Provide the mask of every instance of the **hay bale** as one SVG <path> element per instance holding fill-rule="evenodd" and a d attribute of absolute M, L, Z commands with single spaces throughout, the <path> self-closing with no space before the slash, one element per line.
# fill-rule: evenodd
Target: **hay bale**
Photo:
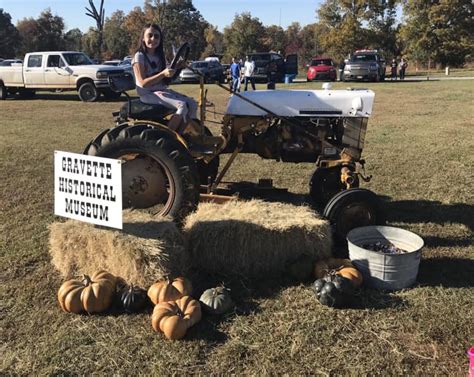
<path fill-rule="evenodd" d="M 124 211 L 123 231 L 100 227 L 74 220 L 69 220 L 65 222 L 56 222 L 50 225 L 50 252 L 53 264 L 63 277 L 67 278 L 85 273 L 90 274 L 101 269 L 105 269 L 111 273 L 122 277 L 128 282 L 142 286 L 148 286 L 156 280 L 169 274 L 174 275 L 185 274 L 189 268 L 189 259 L 183 235 L 172 221 L 164 218 L 154 218 L 150 215 L 139 211 Z"/>
<path fill-rule="evenodd" d="M 257 200 L 249 201 L 231 201 L 225 204 L 201 203 L 196 212 L 186 218 L 184 229 L 188 239 L 189 249 L 193 267 L 204 272 L 232 277 L 241 276 L 251 279 L 258 279 L 262 277 L 275 277 L 283 274 L 291 263 L 306 256 L 314 261 L 331 256 L 332 240 L 329 223 L 321 218 L 308 207 L 281 203 L 270 203 Z"/>

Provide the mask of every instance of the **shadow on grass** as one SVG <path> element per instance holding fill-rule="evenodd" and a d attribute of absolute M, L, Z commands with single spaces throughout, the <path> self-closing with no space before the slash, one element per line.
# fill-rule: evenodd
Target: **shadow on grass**
<path fill-rule="evenodd" d="M 425 286 L 439 286 L 455 288 L 469 288 L 474 287 L 474 259 L 456 258 L 431 258 L 429 259 L 422 259 L 419 269 L 419 273 L 417 279 L 419 284 Z"/>
<path fill-rule="evenodd" d="M 387 211 L 387 218 L 392 221 L 414 223 L 423 223 L 430 222 L 438 224 L 455 223 L 464 224 L 472 231 L 474 231 L 474 205 L 464 203 L 444 204 L 438 201 L 420 200 L 412 200 L 392 201 L 387 197 L 381 197 L 384 205 Z"/>

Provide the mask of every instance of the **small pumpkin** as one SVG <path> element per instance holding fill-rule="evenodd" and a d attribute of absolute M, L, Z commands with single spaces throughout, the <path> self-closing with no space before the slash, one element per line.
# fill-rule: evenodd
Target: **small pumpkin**
<path fill-rule="evenodd" d="M 183 277 L 178 277 L 172 280 L 168 277 L 167 279 L 159 281 L 153 284 L 148 290 L 148 296 L 153 303 L 155 305 L 162 302 L 174 301 L 182 297 L 191 295 L 192 291 L 192 286 L 191 282 L 187 279 Z"/>
<path fill-rule="evenodd" d="M 125 285 L 119 293 L 120 306 L 125 312 L 132 313 L 140 312 L 148 305 L 149 301 L 146 290 L 132 284 L 130 285 Z"/>
<path fill-rule="evenodd" d="M 344 267 L 336 271 L 337 274 L 346 278 L 350 281 L 355 288 L 359 288 L 362 285 L 363 281 L 363 277 L 361 273 L 354 267 L 350 267 Z"/>
<path fill-rule="evenodd" d="M 222 286 L 218 286 L 220 287 L 211 288 L 204 291 L 199 300 L 203 307 L 203 309 L 212 314 L 223 314 L 229 311 L 234 307 L 234 303 L 231 297 L 229 289 Z"/>
<path fill-rule="evenodd" d="M 86 312 L 90 314 L 102 312 L 108 309 L 113 299 L 115 293 L 116 277 L 105 271 L 99 271 L 90 277 L 85 274 L 83 280 L 72 279 L 67 281 L 62 284 L 58 291 L 58 300 L 62 309 L 67 312 L 77 313 Z"/>
<path fill-rule="evenodd" d="M 314 267 L 314 275 L 316 279 L 321 279 L 332 270 L 337 270 L 343 267 L 353 267 L 352 263 L 349 259 L 337 258 L 329 258 L 317 262 Z"/>
<path fill-rule="evenodd" d="M 185 296 L 173 302 L 163 302 L 156 305 L 153 311 L 152 318 L 152 327 L 157 332 L 163 332 L 166 338 L 172 340 L 177 340 L 184 337 L 188 329 L 201 320 L 202 315 L 200 303 L 189 296 Z"/>

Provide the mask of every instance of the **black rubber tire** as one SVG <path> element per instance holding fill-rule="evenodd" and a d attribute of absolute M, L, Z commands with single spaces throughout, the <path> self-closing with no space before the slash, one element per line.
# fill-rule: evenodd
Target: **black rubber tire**
<path fill-rule="evenodd" d="M 99 92 L 95 86 L 92 82 L 85 82 L 79 87 L 78 91 L 78 95 L 82 102 L 94 102 L 98 99 L 99 95 Z"/>
<path fill-rule="evenodd" d="M 202 185 L 208 185 L 209 181 L 213 183 L 217 176 L 220 163 L 219 155 L 216 155 L 208 164 L 202 160 L 195 160 L 201 186 Z M 208 127 L 204 126 L 204 134 L 207 136 L 213 136 L 212 132 L 210 131 Z"/>
<path fill-rule="evenodd" d="M 7 89 L 2 82 L 1 84 L 0 82 L 0 100 L 5 100 L 7 97 Z"/>
<path fill-rule="evenodd" d="M 138 125 L 134 126 L 122 125 L 100 133 L 86 148 L 84 154 L 113 158 L 119 158 L 123 156 L 137 153 L 141 156 L 148 158 L 159 164 L 160 168 L 166 171 L 166 175 L 174 190 L 174 197 L 169 196 L 163 209 L 156 214 L 170 216 L 179 223 L 191 212 L 195 210 L 199 201 L 199 179 L 194 161 L 185 147 L 170 135 L 149 125 Z M 123 187 L 123 194 L 124 199 L 127 188 Z M 124 208 L 130 207 L 129 203 L 124 203 Z M 126 164 L 121 168 L 124 169 Z"/>
<path fill-rule="evenodd" d="M 340 181 L 341 167 L 326 168 L 316 168 L 310 180 L 309 185 L 310 190 L 309 194 L 316 205 L 321 208 L 324 208 L 331 198 L 332 198 L 339 192 L 346 190 L 346 186 Z M 359 187 L 359 181 L 356 175 L 356 182 L 354 183 L 354 187 Z"/>
<path fill-rule="evenodd" d="M 323 214 L 330 222 L 333 228 L 334 237 L 336 242 L 345 242 L 347 233 L 351 230 L 357 227 L 372 225 L 381 225 L 385 224 L 385 216 L 382 210 L 380 201 L 376 194 L 369 190 L 358 188 L 354 188 L 343 191 L 337 194 L 329 201 L 324 209 Z"/>

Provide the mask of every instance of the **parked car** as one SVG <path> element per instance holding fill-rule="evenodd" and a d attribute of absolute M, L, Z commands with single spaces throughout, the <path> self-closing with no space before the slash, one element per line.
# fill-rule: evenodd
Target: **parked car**
<path fill-rule="evenodd" d="M 122 68 L 127 72 L 133 75 L 133 68 L 131 62 L 132 64 L 132 57 L 128 56 L 127 56 L 117 65 Z"/>
<path fill-rule="evenodd" d="M 5 59 L 7 60 L 0 61 L 0 66 L 12 66 L 14 64 L 22 64 L 23 62 L 22 60 L 18 59 Z"/>
<path fill-rule="evenodd" d="M 381 56 L 377 50 L 357 50 L 346 63 L 344 68 L 343 77 L 344 81 L 358 80 L 377 81 L 383 81 L 385 78 L 385 74 L 386 66 L 385 59 Z"/>
<path fill-rule="evenodd" d="M 280 54 L 272 52 L 263 52 L 259 53 L 248 53 L 249 59 L 255 61 L 255 68 L 253 76 L 256 81 L 267 82 L 270 75 L 275 82 L 284 82 L 285 75 L 288 74 L 297 75 L 298 72 L 297 55 L 293 54 L 289 55 L 285 58 Z"/>
<path fill-rule="evenodd" d="M 196 61 L 191 63 L 191 69 L 185 68 L 180 72 L 179 78 L 180 82 L 184 83 L 195 82 L 199 82 L 200 78 L 200 74 L 194 71 L 200 72 L 204 77 L 205 82 L 210 82 L 215 81 L 224 82 L 224 69 L 222 65 L 217 61 Z"/>
<path fill-rule="evenodd" d="M 79 97 L 82 101 L 89 102 L 95 101 L 102 94 L 107 98 L 117 98 L 121 95 L 111 90 L 108 78 L 109 74 L 124 74 L 124 69 L 119 67 L 104 65 L 94 65 L 87 55 L 81 52 L 69 51 L 53 51 L 51 52 L 34 52 L 26 54 L 24 64 L 0 67 L 0 99 L 4 99 L 9 95 L 18 93 L 23 96 L 29 96 L 34 95 L 35 91 L 40 89 L 51 90 L 77 90 Z"/>
<path fill-rule="evenodd" d="M 337 72 L 336 67 L 332 59 L 325 57 L 313 57 L 308 67 L 307 76 L 307 81 L 320 80 L 325 80 L 336 81 L 337 76 Z"/>

